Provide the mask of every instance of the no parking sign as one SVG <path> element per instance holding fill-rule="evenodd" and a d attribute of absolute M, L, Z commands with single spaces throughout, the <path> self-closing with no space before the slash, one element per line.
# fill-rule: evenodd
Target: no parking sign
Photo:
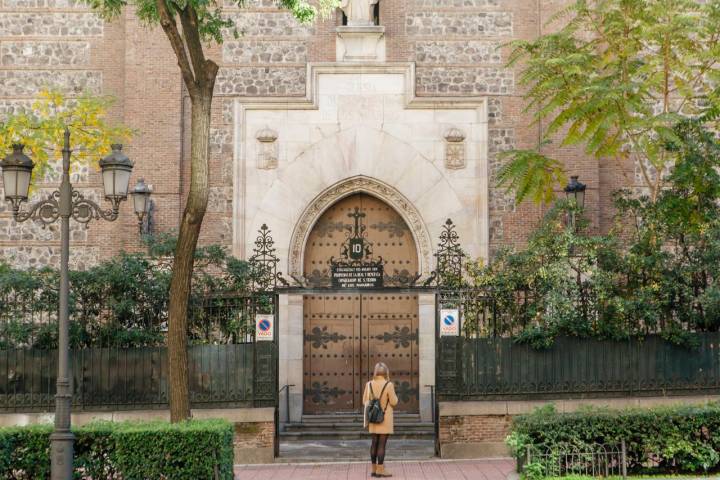
<path fill-rule="evenodd" d="M 459 336 L 460 327 L 459 329 L 460 319 L 459 309 L 440 309 L 440 336 Z"/>
<path fill-rule="evenodd" d="M 272 341 L 274 337 L 274 315 L 270 314 L 256 314 L 256 318 L 255 341 Z"/>

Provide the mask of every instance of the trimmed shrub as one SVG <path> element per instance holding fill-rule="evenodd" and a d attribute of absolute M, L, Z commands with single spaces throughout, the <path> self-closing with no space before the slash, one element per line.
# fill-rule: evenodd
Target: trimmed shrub
<path fill-rule="evenodd" d="M 720 466 L 720 403 L 710 403 L 700 406 L 683 405 L 643 409 L 637 408 L 621 410 L 590 408 L 573 413 L 560 414 L 551 406 L 540 408 L 530 414 L 514 417 L 512 424 L 512 432 L 506 441 L 519 461 L 524 460 L 527 446 L 543 449 L 553 449 L 560 445 L 583 449 L 594 444 L 619 445 L 624 439 L 627 451 L 628 471 L 636 473 L 673 473 L 686 472 L 690 473 L 714 471 Z"/>
<path fill-rule="evenodd" d="M 150 424 L 128 424 L 115 431 L 117 471 L 121 472 L 123 479 L 164 478 L 182 480 L 211 479 L 233 479 L 233 429 L 229 421 L 217 421 L 195 421 L 172 424 L 161 422 Z"/>
<path fill-rule="evenodd" d="M 233 427 L 229 422 L 222 420 L 203 420 L 171 424 L 167 422 L 96 422 L 72 430 L 76 436 L 74 456 L 75 479 L 98 479 L 121 478 L 125 480 L 161 479 L 194 480 L 198 479 L 221 480 L 233 480 Z M 51 425 L 37 425 L 28 427 L 14 427 L 0 429 L 0 478 L 18 480 L 32 479 L 37 480 L 50 478 L 50 443 Z"/>
<path fill-rule="evenodd" d="M 52 431 L 52 425 L 33 425 L 25 427 L 13 427 L 0 429 L 0 478 L 9 479 L 44 479 L 50 477 L 50 448 L 49 437 Z"/>

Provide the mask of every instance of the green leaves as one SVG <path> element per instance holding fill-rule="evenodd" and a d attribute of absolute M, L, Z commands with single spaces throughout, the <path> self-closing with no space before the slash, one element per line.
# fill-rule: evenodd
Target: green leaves
<path fill-rule="evenodd" d="M 537 203 L 543 202 L 548 203 L 553 199 L 555 186 L 566 183 L 566 177 L 559 162 L 533 150 L 512 150 L 499 154 L 500 158 L 509 158 L 510 160 L 502 166 L 497 175 L 498 185 L 514 192 L 516 196 L 516 202 L 519 203 L 528 197 Z"/>
<path fill-rule="evenodd" d="M 678 124 L 668 134 L 663 148 L 673 154 L 677 161 L 656 199 L 620 191 L 615 195 L 616 225 L 608 235 L 592 236 L 586 231 L 588 224 L 577 207 L 562 200 L 557 202 L 532 234 L 523 251 L 500 251 L 489 265 L 470 265 L 468 272 L 475 286 L 490 290 L 497 304 L 499 334 L 513 335 L 518 341 L 540 348 L 551 346 L 557 335 L 618 339 L 657 333 L 673 343 L 688 346 L 693 343 L 691 331 L 720 331 L 720 289 L 717 283 L 720 273 L 720 143 L 701 121 L 687 120 Z M 542 191 L 545 182 L 537 182 L 537 178 L 548 174 L 552 161 L 531 151 L 508 152 L 513 159 L 500 174 L 522 195 Z M 572 215 L 580 219 L 577 233 L 566 225 Z"/>
<path fill-rule="evenodd" d="M 536 409 L 534 413 L 513 417 L 512 432 L 506 441 L 517 458 L 523 458 L 527 447 L 562 451 L 557 453 L 573 453 L 569 450 L 586 451 L 598 444 L 619 449 L 620 442 L 624 439 L 627 450 L 628 472 L 646 474 L 675 473 L 704 473 L 717 467 L 720 462 L 720 403 L 710 403 L 698 406 L 682 405 L 669 407 L 639 408 L 613 410 L 589 407 L 573 413 L 559 413 L 545 409 Z M 553 465 L 540 465 L 551 469 Z"/>
<path fill-rule="evenodd" d="M 139 478 L 186 480 L 207 479 L 233 480 L 233 426 L 225 420 L 195 420 L 173 424 L 159 421 L 149 422 L 95 422 L 72 430 L 75 435 L 74 470 L 75 478 Z M 0 477 L 5 478 L 27 478 L 38 479 L 49 478 L 51 425 L 35 425 L 0 429 Z"/>
<path fill-rule="evenodd" d="M 172 257 L 177 238 L 169 233 L 148 239 L 150 254 L 134 253 L 122 253 L 87 270 L 70 272 L 70 314 L 71 318 L 70 343 L 73 348 L 94 346 L 132 348 L 132 347 L 164 345 L 163 323 L 167 321 Z M 57 346 L 57 325 L 56 321 L 34 322 L 32 317 L 56 311 L 58 302 L 58 271 L 48 268 L 37 270 L 15 270 L 0 261 L 0 309 L 0 343 L 1 348 L 30 347 L 40 349 L 51 349 Z M 232 257 L 221 245 L 209 245 L 196 249 L 190 298 L 191 306 L 203 300 L 229 293 L 241 295 L 248 290 L 252 273 L 247 262 Z M 230 310 L 229 306 L 191 315 L 187 332 L 194 342 L 206 342 L 233 337 L 244 325 L 222 323 Z"/>
<path fill-rule="evenodd" d="M 508 66 L 523 65 L 518 82 L 526 88 L 527 110 L 533 113 L 536 122 L 547 121 L 544 139 L 560 138 L 560 145 L 583 145 L 586 152 L 602 161 L 631 158 L 641 169 L 645 184 L 654 200 L 664 185 L 656 174 L 675 164 L 676 158 L 662 147 L 672 137 L 674 125 L 683 118 L 705 116 L 708 122 L 717 117 L 717 83 L 720 78 L 720 35 L 720 0 L 712 0 L 702 3 L 691 0 L 579 0 L 552 20 L 554 32 L 530 41 L 514 42 Z M 530 188 L 518 201 L 528 196 L 537 202 L 546 200 L 552 176 L 543 176 L 534 184 L 516 184 Z"/>
<path fill-rule="evenodd" d="M 113 102 L 113 98 L 94 96 L 87 94 L 71 99 L 58 91 L 44 90 L 29 110 L 21 111 L 0 121 L 0 152 L 9 152 L 13 143 L 24 143 L 26 150 L 36 164 L 33 174 L 34 178 L 42 178 L 50 169 L 49 163 L 60 158 L 63 145 L 63 137 L 66 126 L 70 129 L 73 149 L 71 160 L 73 164 L 86 164 L 93 160 L 98 160 L 110 152 L 112 143 L 125 143 L 130 139 L 132 132 L 129 128 L 110 124 L 107 118 Z"/>

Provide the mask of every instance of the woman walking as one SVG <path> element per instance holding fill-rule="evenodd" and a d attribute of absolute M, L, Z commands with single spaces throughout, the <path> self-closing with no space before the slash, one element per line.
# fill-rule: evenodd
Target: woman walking
<path fill-rule="evenodd" d="M 386 445 L 389 435 L 393 433 L 393 407 L 397 405 L 398 399 L 394 389 L 394 385 L 389 381 L 389 368 L 383 363 L 376 363 L 374 371 L 373 379 L 366 384 L 362 402 L 365 406 L 365 423 L 372 437 L 370 456 L 372 464 L 372 477 L 392 477 L 390 473 L 385 470 L 384 463 Z"/>

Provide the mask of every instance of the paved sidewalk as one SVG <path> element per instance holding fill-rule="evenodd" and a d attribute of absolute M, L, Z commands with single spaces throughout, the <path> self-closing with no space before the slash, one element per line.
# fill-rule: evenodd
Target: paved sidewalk
<path fill-rule="evenodd" d="M 393 475 L 392 479 L 405 480 L 505 480 L 509 478 L 517 478 L 514 459 L 506 459 L 469 460 L 459 461 L 444 461 L 440 460 L 388 462 L 386 467 Z M 235 466 L 236 480 L 362 480 L 370 478 L 370 463 L 329 463 L 327 464 L 299 464 Z"/>

